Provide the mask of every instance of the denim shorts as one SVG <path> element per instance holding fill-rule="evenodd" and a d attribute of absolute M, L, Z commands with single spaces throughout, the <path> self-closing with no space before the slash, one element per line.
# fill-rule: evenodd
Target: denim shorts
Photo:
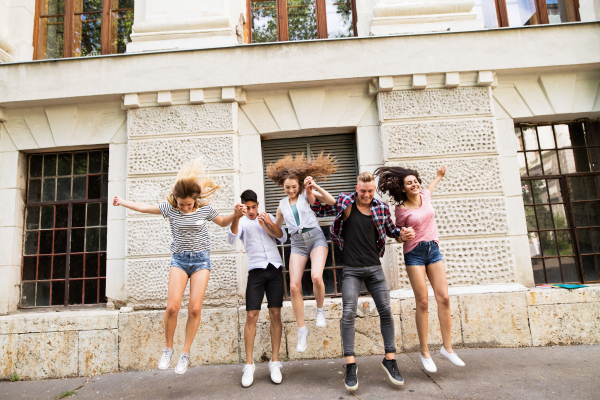
<path fill-rule="evenodd" d="M 194 273 L 201 270 L 210 270 L 210 253 L 207 249 L 206 251 L 196 252 L 190 252 L 174 253 L 172 257 L 170 266 L 175 267 L 181 269 L 188 274 L 188 278 Z"/>
<path fill-rule="evenodd" d="M 324 247 L 328 248 L 327 241 L 323 232 L 319 226 L 307 232 L 301 233 L 296 233 L 291 235 L 291 254 L 298 254 L 307 258 L 309 258 L 312 250 L 318 247 Z"/>
<path fill-rule="evenodd" d="M 439 248 L 438 244 L 434 241 L 427 241 L 423 242 L 419 242 L 416 247 L 409 252 L 404 255 L 405 265 L 410 266 L 420 265 L 427 266 L 436 263 L 443 260 Z"/>

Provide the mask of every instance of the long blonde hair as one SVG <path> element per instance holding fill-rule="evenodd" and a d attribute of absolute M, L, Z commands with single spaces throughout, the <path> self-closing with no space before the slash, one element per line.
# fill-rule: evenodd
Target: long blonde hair
<path fill-rule="evenodd" d="M 183 167 L 179 172 L 176 178 L 176 181 L 170 193 L 166 196 L 167 200 L 174 208 L 178 208 L 177 199 L 191 198 L 196 201 L 198 208 L 208 204 L 211 197 L 221 186 L 213 181 L 205 170 L 202 159 L 198 158 Z"/>

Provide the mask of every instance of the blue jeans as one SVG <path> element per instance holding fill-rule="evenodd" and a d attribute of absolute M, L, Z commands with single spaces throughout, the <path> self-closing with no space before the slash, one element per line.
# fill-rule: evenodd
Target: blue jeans
<path fill-rule="evenodd" d="M 192 274 L 198 271 L 205 269 L 210 271 L 210 253 L 207 249 L 206 251 L 196 252 L 190 252 L 174 253 L 172 257 L 170 266 L 178 268 L 182 270 L 187 273 L 188 277 L 191 277 Z"/>
<path fill-rule="evenodd" d="M 441 253 L 440 253 L 438 244 L 434 241 L 427 241 L 423 242 L 419 242 L 416 247 L 409 252 L 404 255 L 405 265 L 410 266 L 427 266 L 438 262 L 443 260 Z"/>

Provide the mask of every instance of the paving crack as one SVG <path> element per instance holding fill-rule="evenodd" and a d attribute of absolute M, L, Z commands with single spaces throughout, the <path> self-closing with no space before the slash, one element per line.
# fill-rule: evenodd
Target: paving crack
<path fill-rule="evenodd" d="M 440 390 L 445 398 L 448 399 L 448 398 L 444 393 L 443 389 L 429 373 L 423 368 L 422 368 L 420 363 L 419 363 L 408 354 L 407 353 L 408 358 L 425 374 Z"/>

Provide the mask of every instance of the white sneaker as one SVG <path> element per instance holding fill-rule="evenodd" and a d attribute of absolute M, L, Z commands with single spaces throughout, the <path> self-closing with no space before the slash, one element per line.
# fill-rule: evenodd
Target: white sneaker
<path fill-rule="evenodd" d="M 444 356 L 454 364 L 454 365 L 464 367 L 465 363 L 458 357 L 456 353 L 448 353 L 442 345 L 440 352 L 440 354 Z"/>
<path fill-rule="evenodd" d="M 175 373 L 179 374 L 183 374 L 187 371 L 190 355 L 182 352 L 179 359 L 177 366 L 175 368 Z"/>
<path fill-rule="evenodd" d="M 426 371 L 433 373 L 437 372 L 437 369 L 435 364 L 431 358 L 424 358 L 420 352 L 419 354 L 420 358 L 423 365 Z"/>
<path fill-rule="evenodd" d="M 300 353 L 305 351 L 307 347 L 307 337 L 309 333 L 309 332 L 306 326 L 304 326 L 298 329 L 298 335 L 297 352 L 301 352 Z"/>
<path fill-rule="evenodd" d="M 255 369 L 255 365 L 254 363 L 250 365 L 246 364 L 245 364 L 243 369 L 242 386 L 244 387 L 248 387 L 252 385 L 253 381 L 253 376 Z"/>
<path fill-rule="evenodd" d="M 159 359 L 158 368 L 161 370 L 165 370 L 169 368 L 171 360 L 173 353 L 173 349 L 166 348 L 163 350 L 163 354 L 160 360 Z"/>
<path fill-rule="evenodd" d="M 317 313 L 316 326 L 319 327 L 326 327 L 326 320 L 323 309 L 317 309 Z"/>
<path fill-rule="evenodd" d="M 271 361 L 273 360 L 269 361 L 269 369 L 271 373 L 271 379 L 274 383 L 278 384 L 282 382 L 282 377 L 280 369 L 282 367 L 282 363 L 278 361 Z"/>

